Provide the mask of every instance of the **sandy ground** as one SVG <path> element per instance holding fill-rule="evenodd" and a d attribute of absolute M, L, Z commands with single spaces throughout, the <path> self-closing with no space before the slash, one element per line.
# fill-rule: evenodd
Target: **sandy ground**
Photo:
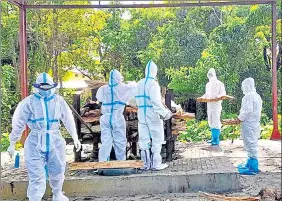
<path fill-rule="evenodd" d="M 233 193 L 231 192 L 227 195 L 234 196 L 255 196 L 259 193 L 262 188 L 272 188 L 281 189 L 281 141 L 259 140 L 259 166 L 261 171 L 258 175 L 252 176 L 240 176 L 239 182 L 242 189 L 241 192 Z M 195 200 L 199 200 L 196 194 L 185 194 L 171 194 L 153 195 L 131 196 L 107 197 L 92 197 L 76 198 L 72 198 L 69 200 L 83 201 L 81 200 L 114 201 L 120 200 L 131 201 L 143 200 L 150 201 L 166 200 L 173 201 L 188 200 L 190 201 Z M 223 152 L 230 160 L 234 166 L 246 161 L 246 153 L 245 153 L 242 140 L 235 140 L 233 144 L 231 141 L 225 141 L 221 142 L 221 148 Z M 1 179 L 9 179 L 13 176 L 13 179 L 21 179 L 22 176 L 18 174 L 12 174 L 8 171 L 11 167 L 13 163 L 6 152 L 1 154 L 1 163 L 2 168 L 1 173 Z M 179 142 L 176 146 L 177 152 L 175 158 L 182 157 L 185 150 L 190 149 L 194 146 L 199 146 L 203 143 L 190 143 L 184 144 Z M 67 152 L 67 159 L 69 162 L 73 160 L 72 151 L 72 146 L 68 145 Z M 21 160 L 21 167 L 23 167 L 19 170 L 26 174 L 26 169 L 24 168 L 23 157 Z M 50 198 L 46 200 L 51 200 Z"/>

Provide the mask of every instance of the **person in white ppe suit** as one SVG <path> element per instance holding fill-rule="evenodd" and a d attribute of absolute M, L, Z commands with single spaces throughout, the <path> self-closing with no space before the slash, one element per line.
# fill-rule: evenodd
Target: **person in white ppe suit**
<path fill-rule="evenodd" d="M 112 70 L 110 73 L 109 83 L 99 88 L 96 95 L 97 100 L 102 103 L 102 108 L 101 106 L 102 114 L 100 120 L 101 136 L 101 140 L 102 144 L 99 150 L 99 162 L 109 161 L 111 149 L 114 146 L 115 155 L 117 160 L 126 160 L 126 146 L 127 142 L 126 135 L 126 123 L 123 114 L 126 103 L 135 96 L 137 83 L 135 82 L 131 82 L 127 84 L 123 82 L 123 77 L 118 70 Z"/>
<path fill-rule="evenodd" d="M 78 138 L 76 130 L 75 123 L 72 113 L 68 105 L 63 98 L 55 93 L 55 88 L 57 85 L 48 74 L 42 73 L 37 77 L 36 84 L 34 84 L 35 89 L 35 93 L 27 97 L 19 103 L 13 116 L 12 123 L 12 131 L 10 134 L 10 144 L 8 151 L 12 157 L 14 154 L 16 142 L 20 139 L 22 133 L 25 129 L 27 124 L 30 130 L 30 132 L 24 144 L 24 154 L 26 166 L 28 171 L 29 181 L 27 195 L 30 201 L 41 201 L 46 189 L 46 172 L 49 179 L 49 183 L 52 189 L 53 197 L 53 201 L 68 201 L 69 199 L 63 194 L 62 189 L 64 180 L 64 176 L 66 164 L 66 156 L 65 149 L 66 143 L 59 130 L 60 128 L 60 120 L 61 120 L 72 137 L 77 151 L 81 150 L 81 144 Z M 46 167 L 49 171 L 44 171 Z"/>
<path fill-rule="evenodd" d="M 248 158 L 246 164 L 239 164 L 238 169 L 239 173 L 243 174 L 252 175 L 259 173 L 258 164 L 258 140 L 260 136 L 261 130 L 260 123 L 262 107 L 262 100 L 260 96 L 256 91 L 254 79 L 252 78 L 246 78 L 242 83 L 242 90 L 244 94 L 240 111 L 240 113 L 237 119 L 239 124 L 241 121 L 241 133 L 243 140 L 245 149 L 248 154 Z"/>
<path fill-rule="evenodd" d="M 156 65 L 153 61 L 149 61 L 146 67 L 145 74 L 145 78 L 140 80 L 138 83 L 137 96 L 135 97 L 138 108 L 138 122 L 139 144 L 141 151 L 141 160 L 144 161 L 144 169 L 151 169 L 160 170 L 169 166 L 166 164 L 162 164 L 161 149 L 163 144 L 165 143 L 164 138 L 164 124 L 163 120 L 169 120 L 172 116 L 172 112 L 163 106 L 160 87 L 156 79 L 158 69 Z"/>
<path fill-rule="evenodd" d="M 209 102 L 207 103 L 207 107 L 208 123 L 211 130 L 212 138 L 212 140 L 210 141 L 212 145 L 219 145 L 220 140 L 219 140 L 221 128 L 221 121 L 222 101 L 219 101 L 215 102 Z M 206 91 L 202 98 L 212 99 L 221 97 L 222 96 L 226 95 L 226 92 L 224 84 L 220 81 L 217 78 L 215 70 L 216 69 L 210 68 L 207 75 L 209 81 L 206 85 Z"/>

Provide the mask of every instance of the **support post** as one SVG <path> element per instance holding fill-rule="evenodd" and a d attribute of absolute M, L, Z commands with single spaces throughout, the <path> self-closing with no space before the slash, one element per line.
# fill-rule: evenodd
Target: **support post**
<path fill-rule="evenodd" d="M 135 139 L 137 138 L 132 139 L 134 140 L 132 143 L 132 154 L 135 156 L 137 156 L 137 143 Z"/>
<path fill-rule="evenodd" d="M 273 118 L 273 130 L 271 138 L 271 140 L 280 140 L 281 138 L 278 127 L 278 98 L 277 79 L 277 52 L 276 48 L 277 44 L 276 39 L 276 31 L 277 11 L 277 5 L 275 1 L 272 5 L 272 90 Z"/>
<path fill-rule="evenodd" d="M 175 151 L 175 142 L 177 139 L 177 135 L 171 135 L 173 136 L 172 140 L 173 138 L 172 143 L 172 153 L 176 152 Z M 168 89 L 168 90 L 171 95 L 171 100 L 174 101 L 175 101 L 175 97 L 174 94 L 173 89 Z M 172 127 L 172 124 L 171 125 Z"/>
<path fill-rule="evenodd" d="M 93 147 L 91 157 L 91 159 L 96 160 L 98 159 L 99 147 L 98 146 L 99 142 L 99 138 L 95 136 L 93 136 Z"/>
<path fill-rule="evenodd" d="M 27 97 L 28 95 L 28 87 L 27 68 L 27 40 L 26 14 L 26 10 L 25 5 L 21 5 L 19 8 L 19 35 L 20 55 L 20 67 L 19 71 L 20 73 L 21 93 L 21 99 L 23 99 Z M 23 145 L 28 135 L 28 129 L 26 128 L 22 136 L 21 140 L 20 140 Z"/>
<path fill-rule="evenodd" d="M 75 110 L 76 110 L 79 115 L 80 113 L 80 94 L 74 94 L 73 99 L 73 106 Z M 78 139 L 81 140 L 82 140 L 81 131 L 81 124 L 80 120 L 76 117 L 75 118 L 76 127 L 77 131 Z M 81 162 L 81 150 L 78 152 L 77 153 L 74 146 L 75 163 L 76 162 Z"/>
<path fill-rule="evenodd" d="M 92 101 L 97 101 L 96 95 L 98 90 L 98 88 L 94 89 L 91 89 L 92 99 Z"/>
<path fill-rule="evenodd" d="M 173 139 L 171 125 L 172 125 L 171 123 L 171 119 L 166 121 L 166 131 L 165 135 L 166 141 L 166 159 L 167 161 L 171 161 L 172 159 L 172 155 L 173 145 L 172 143 Z M 171 98 L 172 98 L 169 90 L 168 90 L 165 95 L 165 103 L 169 110 L 170 109 L 171 111 Z"/>

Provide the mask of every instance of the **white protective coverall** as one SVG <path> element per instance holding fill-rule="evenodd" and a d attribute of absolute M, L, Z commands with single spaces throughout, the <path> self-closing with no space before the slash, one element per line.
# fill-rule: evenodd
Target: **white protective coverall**
<path fill-rule="evenodd" d="M 144 162 L 144 169 L 164 169 L 168 165 L 162 164 L 162 160 L 161 153 L 162 144 L 165 144 L 164 137 L 164 124 L 162 119 L 167 120 L 171 118 L 172 114 L 162 103 L 161 91 L 158 82 L 156 81 L 157 71 L 158 70 L 156 64 L 151 60 L 146 67 L 145 74 L 145 78 L 140 80 L 138 83 L 137 96 L 135 97 L 138 108 L 138 122 L 139 144 L 141 151 L 141 158 Z M 150 156 L 150 148 L 152 153 Z M 151 144 L 151 139 L 152 141 L 152 147 Z"/>
<path fill-rule="evenodd" d="M 257 158 L 258 154 L 258 140 L 260 136 L 261 130 L 260 123 L 262 107 L 262 100 L 259 94 L 256 92 L 255 85 L 253 78 L 246 78 L 242 83 L 242 90 L 245 96 L 243 97 L 242 102 L 240 113 L 238 119 L 242 122 L 241 125 L 241 132 L 244 144 L 244 146 L 248 154 L 249 159 L 250 158 Z"/>
<path fill-rule="evenodd" d="M 223 83 L 217 79 L 215 69 L 211 68 L 212 69 L 209 69 L 207 76 L 209 80 L 209 81 L 206 85 L 206 91 L 203 97 L 204 98 L 206 98 L 211 99 L 220 97 L 224 95 L 226 95 L 225 87 Z M 221 129 L 221 120 L 220 120 L 222 108 L 222 101 L 217 101 L 219 102 L 212 102 L 207 103 L 207 111 L 209 127 L 212 129 Z"/>
<path fill-rule="evenodd" d="M 52 189 L 53 195 L 53 201 L 67 201 L 69 199 L 63 195 L 62 191 L 66 162 L 66 156 L 65 149 L 66 143 L 59 130 L 60 128 L 60 120 L 61 120 L 72 137 L 76 148 L 80 149 L 81 145 L 78 139 L 74 119 L 71 110 L 63 98 L 55 93 L 55 88 L 46 91 L 42 91 L 37 89 L 37 93 L 29 96 L 20 102 L 15 111 L 12 121 L 12 131 L 10 135 L 10 148 L 9 146 L 8 151 L 12 156 L 15 149 L 15 144 L 20 138 L 22 133 L 27 125 L 31 131 L 30 132 L 24 144 L 24 156 L 29 178 L 29 184 L 27 194 L 30 201 L 41 201 L 46 189 L 46 179 L 45 168 L 48 168 L 49 183 Z M 54 84 L 52 78 L 45 73 L 41 73 L 36 80 L 36 84 L 45 83 L 52 85 Z"/>
<path fill-rule="evenodd" d="M 127 142 L 126 135 L 126 123 L 123 114 L 126 103 L 135 96 L 136 92 L 137 82 L 131 82 L 127 84 L 122 83 L 123 77 L 120 72 L 116 70 L 112 70 L 110 73 L 109 84 L 103 86 L 98 89 L 96 96 L 99 102 L 102 102 L 102 115 L 100 119 L 101 135 L 101 140 L 102 144 L 99 150 L 99 161 L 105 161 L 109 160 L 111 149 L 114 144 L 115 155 L 117 160 L 126 160 L 126 146 Z"/>

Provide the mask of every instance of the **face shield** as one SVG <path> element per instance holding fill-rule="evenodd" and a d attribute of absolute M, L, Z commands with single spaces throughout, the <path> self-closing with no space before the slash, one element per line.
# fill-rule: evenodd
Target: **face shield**
<path fill-rule="evenodd" d="M 33 86 L 38 92 L 41 96 L 46 97 L 50 95 L 53 89 L 57 87 L 58 85 L 58 83 L 54 83 L 52 79 L 49 75 L 45 73 L 41 73 L 37 78 L 36 82 Z"/>

